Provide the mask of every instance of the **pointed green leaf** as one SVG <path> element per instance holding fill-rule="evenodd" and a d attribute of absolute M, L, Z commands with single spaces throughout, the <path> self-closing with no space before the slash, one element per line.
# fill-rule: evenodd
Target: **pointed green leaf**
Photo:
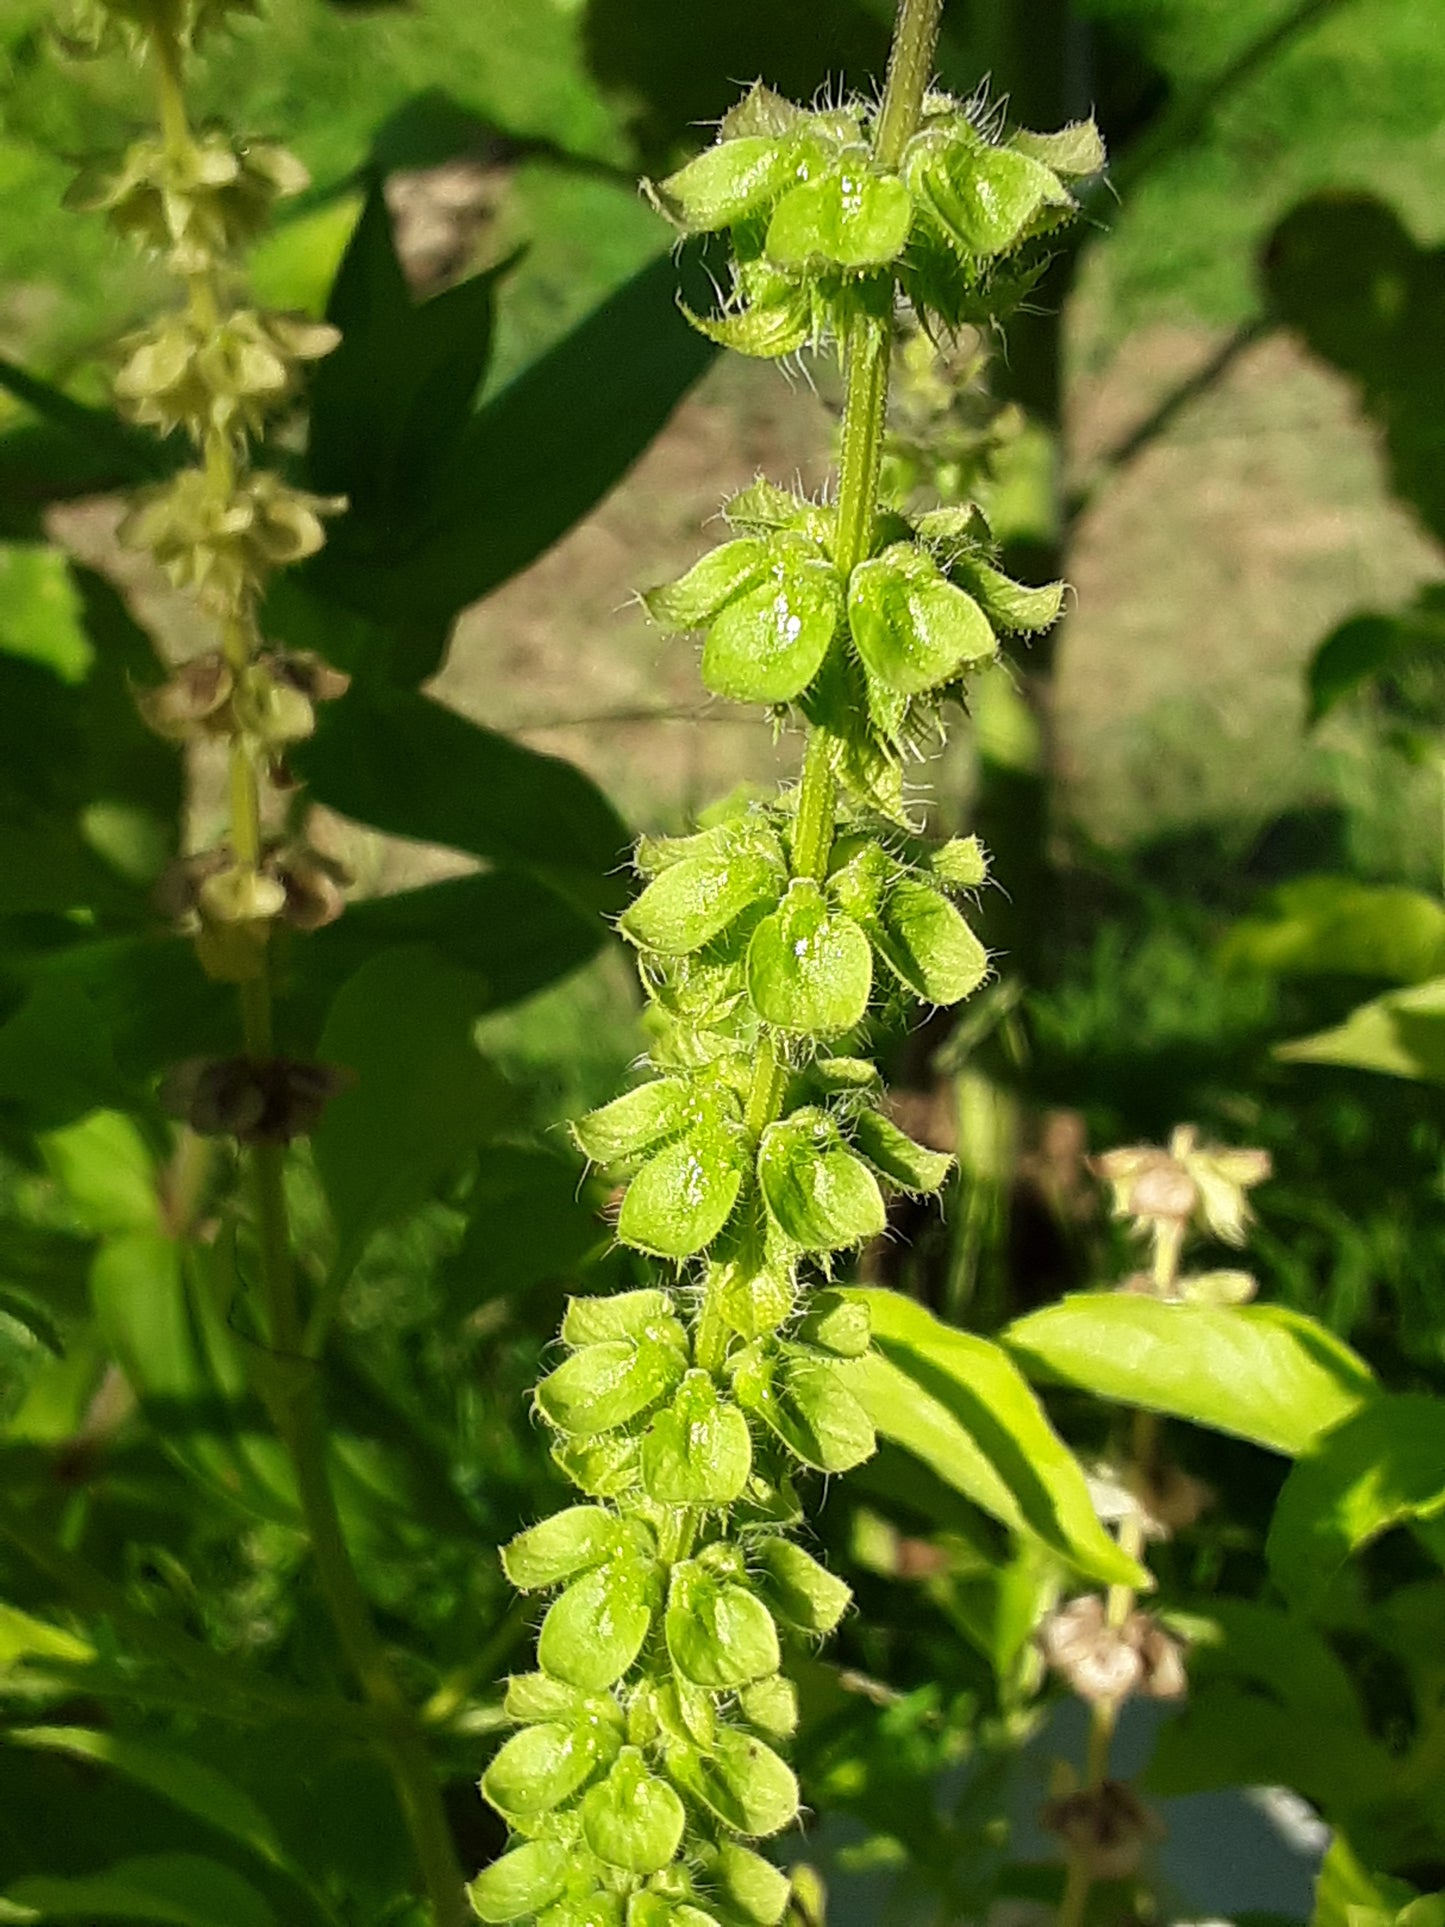
<path fill-rule="evenodd" d="M 1286 1061 L 1350 1067 L 1437 1085 L 1445 1084 L 1445 977 L 1438 977 L 1356 1007 L 1341 1026 L 1277 1047 L 1275 1054 Z"/>
<path fill-rule="evenodd" d="M 1266 1547 L 1270 1568 L 1284 1592 L 1308 1606 L 1318 1603 L 1338 1569 L 1354 1553 L 1394 1525 L 1445 1516 L 1445 1401 L 1422 1393 L 1378 1396 L 1320 1437 L 1297 1462 L 1280 1492 Z"/>
<path fill-rule="evenodd" d="M 255 1889 L 226 1865 L 189 1853 L 168 1853 L 123 1859 L 104 1871 L 75 1877 L 27 1876 L 11 1883 L 0 1898 L 12 1909 L 11 1920 L 77 1920 L 88 1924 L 98 1920 L 136 1920 L 157 1927 L 276 1927 L 272 1909 Z"/>
<path fill-rule="evenodd" d="M 1254 1441 L 1291 1457 L 1310 1450 L 1320 1435 L 1346 1418 L 1375 1394 L 1375 1382 L 1367 1364 L 1314 1319 L 1277 1305 L 1222 1307 L 1166 1303 L 1142 1296 L 1105 1292 L 1076 1294 L 1014 1322 L 1003 1335 L 1008 1348 L 1033 1375 L 1083 1388 L 1111 1402 L 1142 1406 Z"/>
<path fill-rule="evenodd" d="M 953 1487 L 1014 1530 L 1041 1542 L 1082 1572 L 1106 1583 L 1146 1587 L 1151 1583 L 1141 1567 L 1123 1553 L 1098 1521 L 1081 1467 L 1053 1429 L 1026 1381 L 1004 1351 L 989 1341 L 941 1323 L 923 1306 L 886 1289 L 849 1292 L 867 1305 L 872 1319 L 874 1352 L 857 1366 L 859 1394 L 882 1435 L 914 1454 Z"/>

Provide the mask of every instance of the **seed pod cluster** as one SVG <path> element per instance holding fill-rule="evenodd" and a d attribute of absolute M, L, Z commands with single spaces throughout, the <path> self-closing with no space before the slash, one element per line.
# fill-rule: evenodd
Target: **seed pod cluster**
<path fill-rule="evenodd" d="M 113 163 L 90 168 L 71 191 L 72 204 L 104 212 L 113 227 L 166 264 L 185 289 L 183 304 L 122 344 L 114 391 L 122 413 L 163 435 L 184 434 L 195 447 L 195 462 L 135 496 L 119 529 L 123 542 L 147 552 L 219 624 L 221 645 L 179 665 L 164 683 L 136 692 L 142 717 L 156 733 L 179 744 L 210 738 L 227 746 L 232 813 L 229 840 L 181 860 L 162 881 L 157 898 L 194 941 L 202 967 L 215 979 L 245 985 L 263 982 L 271 934 L 279 923 L 312 930 L 341 913 L 344 876 L 293 837 L 283 843 L 262 836 L 265 790 L 291 787 L 285 751 L 315 728 L 315 705 L 343 694 L 348 680 L 312 653 L 268 649 L 257 626 L 261 596 L 273 571 L 313 554 L 323 543 L 323 517 L 343 505 L 295 489 L 280 473 L 252 464 L 252 443 L 296 398 L 308 364 L 334 347 L 338 333 L 327 324 L 255 308 L 239 293 L 238 253 L 264 229 L 278 200 L 306 186 L 306 171 L 284 148 L 218 127 L 191 128 L 183 99 L 183 64 L 199 40 L 255 9 L 248 0 L 88 0 L 74 19 L 72 45 L 96 51 L 119 41 L 152 67 L 161 124 Z M 257 1112 L 240 1135 L 283 1137 L 311 1122 L 320 1102 L 282 1102 L 254 1095 L 253 1103 L 201 1103 L 212 1129 Z M 287 1089 L 308 1067 L 277 1064 L 267 1078 L 268 1021 L 246 1038 L 255 1092 Z M 219 1064 L 199 1088 L 231 1091 L 236 1066 Z"/>
<path fill-rule="evenodd" d="M 619 1184 L 618 1239 L 670 1267 L 656 1286 L 568 1305 L 561 1358 L 536 1389 L 536 1409 L 581 1500 L 512 1541 L 502 1559 L 519 1590 L 548 1596 L 533 1672 L 510 1680 L 505 1707 L 515 1727 L 486 1770 L 481 1790 L 512 1829 L 510 1847 L 469 1889 L 482 1920 L 554 1927 L 776 1927 L 789 1907 L 790 1882 L 756 1847 L 794 1822 L 800 1793 L 782 1750 L 798 1718 L 787 1655 L 835 1629 L 850 1591 L 797 1542 L 808 1475 L 847 1472 L 875 1448 L 858 1365 L 870 1346 L 867 1311 L 831 1282 L 836 1265 L 886 1227 L 888 1195 L 937 1193 L 952 1163 L 896 1126 L 868 1050 L 869 1023 L 886 1009 L 957 1004 L 984 980 L 989 958 L 960 906 L 987 874 L 976 838 L 925 844 L 904 810 L 903 759 L 1006 634 L 1047 628 L 1063 592 L 1009 581 L 976 508 L 945 509 L 910 519 L 876 499 L 890 328 L 899 288 L 937 325 L 995 311 L 1027 244 L 1073 207 L 1063 182 L 1101 164 L 1093 128 L 1004 139 L 958 103 L 931 94 L 896 167 L 878 163 L 874 110 L 859 103 L 811 114 L 759 86 L 724 122 L 718 143 L 651 193 L 684 232 L 731 231 L 734 295 L 703 331 L 748 353 L 777 354 L 871 329 L 861 351 L 851 346 L 839 503 L 812 503 L 761 479 L 725 506 L 729 539 L 644 603 L 659 626 L 701 634 L 703 678 L 716 694 L 808 726 L 802 780 L 772 801 L 733 801 L 705 814 L 695 835 L 643 839 L 635 855 L 642 886 L 619 928 L 637 954 L 651 1037 L 647 1080 L 575 1124 L 577 1145 Z"/>

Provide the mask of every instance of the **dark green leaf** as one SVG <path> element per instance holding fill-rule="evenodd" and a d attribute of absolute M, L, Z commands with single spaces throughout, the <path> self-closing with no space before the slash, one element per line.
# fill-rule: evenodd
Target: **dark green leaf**
<path fill-rule="evenodd" d="M 625 891 L 618 872 L 629 839 L 627 831 L 599 790 L 574 765 L 527 749 L 420 694 L 357 684 L 323 716 L 317 734 L 294 758 L 317 797 L 343 813 L 391 833 L 441 843 L 494 861 L 531 870 L 585 910 L 616 910 Z"/>
<path fill-rule="evenodd" d="M 611 1239 L 577 1164 L 551 1152 L 509 1145 L 492 1145 L 481 1153 L 476 1180 L 468 1197 L 468 1227 L 461 1247 L 444 1269 L 448 1303 L 460 1314 L 501 1295 L 529 1295 L 539 1286 L 572 1281 Z M 0 1239 L 0 1272 L 3 1276 L 3 1243 Z"/>
<path fill-rule="evenodd" d="M 483 981 L 417 947 L 382 950 L 342 987 L 332 1007 L 318 1047 L 322 1060 L 354 1074 L 356 1085 L 331 1101 L 313 1137 L 313 1149 L 343 1254 L 354 1258 L 373 1229 L 413 1211 L 495 1131 L 509 1110 L 505 1085 L 474 1047 L 473 1028 L 487 1001 Z"/>
<path fill-rule="evenodd" d="M 74 1919 L 82 1921 L 122 1919 L 152 1923 L 154 1927 L 276 1927 L 272 1910 L 250 1884 L 224 1865 L 196 1855 L 177 1853 L 145 1856 L 119 1861 L 106 1871 L 72 1878 L 31 1876 L 14 1881 L 2 1897 L 14 1910 L 14 1920 Z"/>
<path fill-rule="evenodd" d="M 138 1101 L 139 1093 L 118 1071 L 105 1025 L 91 1000 L 75 984 L 43 979 L 21 1007 L 0 1029 L 0 1102 L 15 1106 L 32 1129 L 54 1129 L 101 1108 L 126 1108 Z"/>

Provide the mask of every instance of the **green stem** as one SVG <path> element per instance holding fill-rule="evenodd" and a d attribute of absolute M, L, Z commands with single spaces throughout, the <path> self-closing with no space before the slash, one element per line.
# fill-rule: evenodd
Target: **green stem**
<path fill-rule="evenodd" d="M 875 143 L 876 158 L 885 169 L 896 169 L 904 149 L 915 130 L 932 70 L 943 0 L 900 0 Z"/>

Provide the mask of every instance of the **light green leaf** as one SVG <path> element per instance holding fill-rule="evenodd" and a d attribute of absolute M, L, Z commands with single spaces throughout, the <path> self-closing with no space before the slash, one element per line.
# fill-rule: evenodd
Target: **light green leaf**
<path fill-rule="evenodd" d="M 331 1100 L 312 1138 L 316 1162 L 337 1231 L 342 1263 L 356 1259 L 372 1231 L 415 1210 L 495 1132 L 508 1114 L 509 1100 L 504 1082 L 479 1053 L 472 1038 L 477 1017 L 487 1008 L 487 988 L 481 977 L 442 961 L 430 949 L 408 946 L 380 951 L 347 980 L 333 1003 L 318 1046 L 321 1060 L 355 1074 L 355 1086 Z"/>
<path fill-rule="evenodd" d="M 766 1591 L 780 1618 L 803 1634 L 824 1636 L 834 1631 L 852 1599 L 850 1587 L 792 1541 L 777 1536 L 763 1539 L 754 1550 L 764 1575 Z"/>
<path fill-rule="evenodd" d="M 1083 1388 L 1106 1400 L 1162 1412 L 1250 1440 L 1292 1457 L 1309 1450 L 1322 1433 L 1348 1416 L 1375 1393 L 1375 1380 L 1364 1361 L 1313 1319 L 1279 1306 L 1219 1307 L 1168 1303 L 1130 1294 L 1082 1292 L 1016 1321 L 1003 1335 L 1008 1348 L 1033 1375 Z"/>
<path fill-rule="evenodd" d="M 501 1551 L 500 1558 L 510 1583 L 522 1592 L 546 1589 L 604 1561 L 618 1552 L 626 1539 L 626 1530 L 616 1515 L 598 1506 L 571 1506 L 553 1514 L 515 1537 Z"/>
<path fill-rule="evenodd" d="M 688 1087 L 682 1078 L 654 1078 L 576 1121 L 571 1134 L 586 1157 L 603 1166 L 613 1166 L 630 1159 L 681 1129 L 686 1122 Z"/>
<path fill-rule="evenodd" d="M 157 1184 L 156 1159 L 135 1121 L 117 1111 L 97 1111 L 76 1123 L 45 1134 L 40 1140 L 41 1154 L 48 1169 L 66 1193 L 87 1229 L 100 1233 L 159 1230 L 161 1221 Z"/>
<path fill-rule="evenodd" d="M 1102 170 L 1107 163 L 1104 144 L 1094 120 L 1090 119 L 1070 123 L 1053 133 L 1047 134 L 1020 129 L 1009 135 L 1009 146 L 1041 163 L 1057 175 L 1072 178 L 1085 178 Z"/>
<path fill-rule="evenodd" d="M 1424 893 L 1399 887 L 1362 884 L 1351 878 L 1322 876 L 1295 880 L 1273 892 L 1267 912 L 1235 925 L 1220 949 L 1220 961 L 1226 968 L 1242 965 L 1287 975 L 1339 974 L 1375 977 L 1406 985 L 1421 984 L 1445 971 L 1445 905 Z"/>
<path fill-rule="evenodd" d="M 791 1347 L 779 1357 L 752 1351 L 738 1355 L 733 1386 L 740 1403 L 759 1417 L 800 1461 L 817 1471 L 836 1473 L 847 1472 L 870 1457 L 876 1445 L 873 1423 L 853 1389 L 852 1363 Z"/>
<path fill-rule="evenodd" d="M 560 1430 L 582 1438 L 626 1424 L 661 1399 L 683 1377 L 683 1360 L 671 1345 L 645 1336 L 597 1341 L 582 1347 L 545 1377 L 536 1389 L 537 1404 L 547 1419 Z"/>
<path fill-rule="evenodd" d="M 0 1601 L 0 1671 L 10 1668 L 18 1661 L 33 1658 L 58 1660 L 70 1665 L 82 1665 L 95 1659 L 95 1649 L 87 1640 L 65 1629 L 35 1617 L 8 1603 Z"/>
<path fill-rule="evenodd" d="M 526 1726 L 506 1740 L 488 1766 L 480 1786 L 486 1800 L 513 1822 L 529 1822 L 568 1800 L 592 1779 L 602 1761 L 618 1748 L 618 1734 L 610 1725 L 583 1719 L 575 1722 L 551 1721 Z"/>
<path fill-rule="evenodd" d="M 213 1767 L 173 1749 L 112 1732 L 72 1726 L 35 1726 L 6 1729 L 2 1735 L 9 1744 L 58 1753 L 103 1765 L 155 1793 L 167 1802 L 241 1843 L 273 1867 L 289 1870 L 289 1861 L 269 1818 L 242 1789 Z"/>
<path fill-rule="evenodd" d="M 1270 1568 L 1284 1591 L 1304 1604 L 1316 1604 L 1347 1557 L 1393 1526 L 1415 1519 L 1428 1520 L 1445 1516 L 1445 1401 L 1421 1393 L 1379 1396 L 1326 1433 L 1297 1462 L 1280 1493 L 1266 1546 Z"/>
<path fill-rule="evenodd" d="M 1081 1468 L 1050 1425 L 1034 1394 L 1005 1352 L 987 1340 L 940 1323 L 924 1306 L 888 1290 L 860 1289 L 846 1293 L 869 1307 L 875 1351 L 858 1366 L 858 1391 L 880 1434 L 917 1456 L 943 1480 L 1011 1528 L 1042 1543 L 1080 1571 L 1103 1582 L 1149 1587 L 1148 1574 L 1117 1547 L 1096 1516 Z"/>
<path fill-rule="evenodd" d="M 1284 1061 L 1352 1067 L 1434 1084 L 1445 1084 L 1445 977 L 1439 977 L 1369 1002 L 1355 1009 L 1341 1026 L 1278 1047 L 1275 1054 Z"/>
<path fill-rule="evenodd" d="M 765 1022 L 785 1030 L 822 1039 L 836 1037 L 860 1023 L 866 1009 L 872 981 L 872 951 L 861 927 L 843 912 L 831 912 L 820 886 L 811 878 L 792 881 L 779 908 L 759 923 L 750 940 L 747 958 L 748 988 L 753 1006 Z"/>
<path fill-rule="evenodd" d="M 567 1849 L 555 1840 L 530 1841 L 510 1851 L 484 1869 L 468 1887 L 468 1898 L 480 1920 L 500 1926 L 540 1911 L 564 1891 L 570 1859 Z"/>
<path fill-rule="evenodd" d="M 197 1855 L 178 1853 L 130 1858 L 116 1863 L 104 1872 L 77 1877 L 29 1876 L 12 1883 L 3 1893 L 13 1920 L 133 1920 L 151 1923 L 151 1927 L 276 1927 L 273 1911 L 253 1887 L 227 1866 Z"/>

